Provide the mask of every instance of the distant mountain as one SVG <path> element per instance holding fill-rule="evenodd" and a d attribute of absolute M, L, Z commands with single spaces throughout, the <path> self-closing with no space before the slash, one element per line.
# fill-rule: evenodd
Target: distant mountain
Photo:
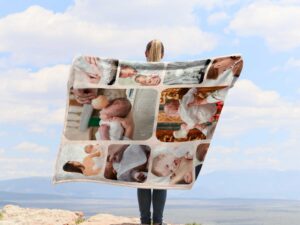
<path fill-rule="evenodd" d="M 192 190 L 172 190 L 168 191 L 168 198 L 198 198 L 205 199 L 232 198 L 271 199 L 285 199 L 300 200 L 300 171 L 262 171 L 258 170 L 250 171 L 243 170 L 241 171 L 229 171 L 215 172 L 199 176 Z M 24 198 L 24 195 L 19 195 L 15 194 L 26 194 L 31 197 L 44 198 L 59 198 L 63 197 L 86 198 L 136 198 L 136 188 L 122 187 L 92 182 L 69 182 L 53 185 L 51 177 L 30 177 L 26 178 L 6 180 L 0 180 L 0 200 L 12 200 L 13 196 L 19 198 Z"/>
<path fill-rule="evenodd" d="M 184 196 L 194 198 L 196 197 L 209 199 L 214 198 L 236 198 L 267 199 L 285 199 L 300 200 L 300 171 L 285 171 L 263 170 L 243 170 L 239 171 L 233 171 L 215 172 L 199 177 L 198 178 L 191 191 L 184 191 L 184 193 L 180 193 L 180 197 Z"/>

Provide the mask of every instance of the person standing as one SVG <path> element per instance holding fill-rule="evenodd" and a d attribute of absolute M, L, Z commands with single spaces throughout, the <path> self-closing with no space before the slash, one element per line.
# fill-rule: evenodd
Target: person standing
<path fill-rule="evenodd" d="M 152 219 L 153 225 L 159 225 L 163 224 L 163 214 L 166 200 L 167 196 L 167 190 L 152 189 L 154 190 L 149 189 L 145 189 L 137 188 L 137 194 L 139 207 L 141 224 L 144 225 L 151 225 L 151 201 L 153 205 L 153 215 Z M 163 58 L 164 54 L 164 47 L 161 41 L 154 39 L 147 44 L 145 52 L 145 55 L 148 62 L 159 62 Z"/>

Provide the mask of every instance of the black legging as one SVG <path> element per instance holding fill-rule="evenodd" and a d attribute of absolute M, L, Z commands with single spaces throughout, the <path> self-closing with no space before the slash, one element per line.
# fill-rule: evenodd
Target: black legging
<path fill-rule="evenodd" d="M 142 224 L 151 224 L 151 199 L 153 203 L 153 223 L 159 223 L 159 224 L 163 222 L 163 213 L 167 195 L 167 191 L 165 190 L 161 190 L 155 189 L 153 190 L 153 194 L 151 194 L 151 189 L 137 189 L 137 194 L 139 206 L 140 214 L 140 219 Z"/>

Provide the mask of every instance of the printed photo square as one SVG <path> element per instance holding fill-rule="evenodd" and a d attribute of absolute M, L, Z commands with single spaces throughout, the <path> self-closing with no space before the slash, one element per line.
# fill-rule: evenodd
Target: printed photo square
<path fill-rule="evenodd" d="M 204 83 L 205 86 L 230 86 L 234 84 L 234 83 L 238 78 L 242 70 L 243 66 L 243 61 L 241 57 L 242 56 L 229 56 L 227 57 L 221 57 L 213 59 L 207 70 L 207 72 L 203 83 Z"/>
<path fill-rule="evenodd" d="M 195 157 L 195 178 L 196 180 L 200 172 L 206 156 L 210 145 L 210 143 L 202 143 L 197 146 Z"/>
<path fill-rule="evenodd" d="M 75 59 L 73 63 L 73 67 L 72 73 L 74 73 L 74 79 L 73 88 L 96 88 L 102 85 L 111 85 L 115 83 L 118 64 L 118 60 L 110 59 L 100 59 L 99 57 L 85 56 L 80 56 Z"/>
<path fill-rule="evenodd" d="M 137 182 L 142 183 L 146 181 L 148 173 L 148 165 L 149 165 L 148 161 L 150 154 L 150 147 L 146 145 L 137 145 L 133 144 L 127 145 L 113 144 L 108 147 L 108 151 L 104 176 L 107 179 L 122 181 L 129 182 Z"/>
<path fill-rule="evenodd" d="M 151 162 L 151 169 L 150 167 L 151 174 L 149 177 L 149 181 L 161 184 L 173 185 L 178 184 L 189 184 L 193 183 L 194 179 L 193 177 L 194 165 L 193 161 L 195 157 L 194 158 L 195 146 L 192 144 L 188 145 L 184 144 L 176 145 L 165 144 L 161 144 L 156 146 L 152 149 L 150 158 Z"/>
<path fill-rule="evenodd" d="M 164 63 L 136 63 L 124 62 L 120 61 L 119 69 L 118 80 L 119 85 L 123 85 L 144 86 L 158 86 L 161 82 L 164 71 Z"/>
<path fill-rule="evenodd" d="M 65 131 L 64 133 L 66 138 L 70 140 L 144 140 L 148 139 L 153 135 L 153 131 L 156 103 L 158 100 L 158 95 L 156 90 L 148 89 L 116 89 L 100 88 L 98 89 L 72 89 L 69 94 L 69 105 L 67 114 Z"/>
<path fill-rule="evenodd" d="M 105 152 L 105 147 L 99 144 L 67 144 L 63 146 L 62 145 L 59 159 L 57 163 L 57 180 L 64 179 L 88 179 L 95 180 L 103 178 L 104 167 L 106 151 Z"/>
<path fill-rule="evenodd" d="M 168 88 L 161 92 L 159 110 L 157 121 L 156 138 L 163 142 L 177 142 L 198 140 L 207 139 L 211 139 L 223 106 L 224 100 L 228 90 L 224 87 L 212 87 L 208 88 Z"/>
<path fill-rule="evenodd" d="M 166 67 L 166 70 L 164 79 L 163 83 L 164 85 L 189 84 L 200 84 L 202 83 L 204 78 L 205 72 L 210 62 L 209 58 L 208 60 L 203 60 L 188 62 L 180 62 L 168 63 Z"/>

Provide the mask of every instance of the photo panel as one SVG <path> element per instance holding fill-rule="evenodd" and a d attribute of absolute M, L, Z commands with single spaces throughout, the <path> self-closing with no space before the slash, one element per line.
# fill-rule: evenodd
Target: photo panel
<path fill-rule="evenodd" d="M 207 71 L 204 84 L 206 86 L 231 86 L 238 78 L 241 72 L 243 65 L 243 61 L 241 57 L 242 56 L 226 56 L 228 57 L 223 57 L 215 58 L 212 62 Z"/>
<path fill-rule="evenodd" d="M 158 96 L 158 91 L 151 89 L 135 89 L 131 88 L 125 89 L 117 89 L 100 88 L 96 89 L 72 89 L 69 94 L 69 104 L 66 121 L 66 125 L 64 133 L 66 138 L 70 140 L 134 140 L 145 140 L 150 138 L 153 134 L 153 130 L 156 104 Z"/>
<path fill-rule="evenodd" d="M 149 182 L 153 183 L 169 185 L 184 184 L 188 185 L 194 182 L 193 174 L 194 168 L 193 161 L 195 157 L 195 145 L 193 144 L 186 145 L 186 144 L 173 145 L 169 144 L 160 144 L 153 147 L 152 148 L 150 160 L 151 160 L 150 174 L 149 178 Z"/>
<path fill-rule="evenodd" d="M 103 178 L 104 167 L 105 161 L 105 147 L 99 144 L 77 144 L 67 144 L 62 147 L 57 165 L 58 171 L 56 175 L 56 180 L 75 179 L 85 179 L 98 180 Z"/>
<path fill-rule="evenodd" d="M 80 56 L 75 59 L 73 63 L 72 72 L 74 77 L 73 88 L 95 88 L 100 87 L 103 85 L 111 85 L 115 83 L 118 64 L 118 60 L 108 59 L 100 59 L 99 57 L 87 56 Z"/>
<path fill-rule="evenodd" d="M 178 62 L 168 63 L 166 67 L 166 70 L 164 79 L 163 84 L 166 85 L 172 85 L 193 84 L 200 84 L 202 83 L 204 78 L 205 72 L 210 62 L 209 58 L 206 60 L 201 60 L 189 62 Z"/>
<path fill-rule="evenodd" d="M 163 142 L 183 142 L 196 140 L 211 139 L 220 115 L 223 106 L 224 100 L 228 90 L 227 88 L 214 87 L 204 88 L 197 88 L 170 88 L 166 89 L 161 92 L 158 117 L 157 122 L 156 135 L 157 139 Z"/>
<path fill-rule="evenodd" d="M 118 84 L 121 85 L 145 86 L 157 86 L 162 83 L 163 76 L 164 70 L 164 63 L 158 63 L 160 62 L 154 63 L 140 63 L 142 62 L 136 63 L 130 62 L 120 61 L 118 79 Z"/>
<path fill-rule="evenodd" d="M 202 143 L 197 146 L 197 147 L 195 155 L 195 178 L 196 180 L 200 172 L 204 161 L 210 145 L 210 143 Z"/>
<path fill-rule="evenodd" d="M 113 144 L 108 147 L 108 152 L 104 174 L 104 176 L 106 179 L 122 181 L 129 182 L 134 182 L 143 183 L 147 180 L 148 174 L 148 168 L 150 152 L 150 147 L 146 145 L 126 144 L 128 145 L 117 144 Z"/>

